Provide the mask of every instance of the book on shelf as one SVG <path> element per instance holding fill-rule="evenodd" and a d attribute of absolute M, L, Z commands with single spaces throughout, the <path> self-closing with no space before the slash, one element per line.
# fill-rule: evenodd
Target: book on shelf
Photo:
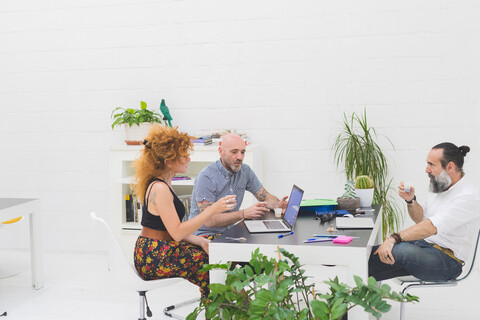
<path fill-rule="evenodd" d="M 140 201 L 135 195 L 129 194 L 125 196 L 125 222 L 141 222 L 142 214 L 142 205 Z"/>
<path fill-rule="evenodd" d="M 189 212 L 190 214 L 191 202 L 191 195 L 181 195 L 177 197 L 181 200 L 185 208 L 185 215 L 183 219 L 183 221 L 184 221 L 188 220 Z"/>
<path fill-rule="evenodd" d="M 190 180 L 191 180 L 191 177 L 187 176 L 174 176 L 172 179 L 172 181 Z"/>
<path fill-rule="evenodd" d="M 142 206 L 140 201 L 141 200 L 137 198 L 139 197 L 134 196 L 134 207 L 135 213 L 134 222 L 141 222 L 142 214 Z"/>
<path fill-rule="evenodd" d="M 197 137 L 193 137 L 191 140 L 194 145 L 207 145 L 212 144 L 212 136 L 210 135 L 204 135 L 206 136 Z"/>
<path fill-rule="evenodd" d="M 127 194 L 126 196 L 125 194 L 125 202 L 126 218 L 126 222 L 134 222 L 135 220 L 135 215 L 134 208 L 133 197 L 131 194 Z"/>

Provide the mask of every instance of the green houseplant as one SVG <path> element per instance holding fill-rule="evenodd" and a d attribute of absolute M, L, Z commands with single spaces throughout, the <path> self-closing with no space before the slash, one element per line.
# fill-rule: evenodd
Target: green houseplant
<path fill-rule="evenodd" d="M 113 130 L 115 127 L 123 125 L 125 128 L 125 142 L 129 145 L 137 145 L 142 143 L 143 139 L 148 133 L 149 130 L 153 123 L 157 123 L 164 124 L 162 115 L 152 110 L 148 110 L 146 102 L 142 101 L 140 103 L 140 109 L 118 107 L 112 111 L 111 117 L 113 121 L 111 126 Z"/>
<path fill-rule="evenodd" d="M 383 216 L 383 233 L 384 237 L 390 231 L 398 230 L 402 218 L 401 211 L 397 203 L 393 201 L 389 193 L 391 189 L 392 179 L 389 179 L 388 163 L 385 155 L 382 149 L 377 143 L 378 137 L 376 130 L 368 125 L 366 111 L 365 109 L 363 115 L 358 115 L 354 113 L 349 117 L 344 113 L 343 127 L 340 133 L 338 134 L 332 147 L 334 155 L 335 162 L 338 168 L 343 168 L 347 179 L 353 179 L 358 176 L 366 175 L 370 177 L 375 185 L 373 199 L 373 204 L 381 204 Z M 394 146 L 389 139 L 385 137 L 392 147 Z"/>
<path fill-rule="evenodd" d="M 405 301 L 409 302 L 418 301 L 418 297 L 392 292 L 390 287 L 384 283 L 380 288 L 374 278 L 370 277 L 366 285 L 360 277 L 354 276 L 356 286 L 352 288 L 342 283 L 337 278 L 324 282 L 330 287 L 330 292 L 324 294 L 313 291 L 313 285 L 306 284 L 307 278 L 298 257 L 279 247 L 279 260 L 267 257 L 259 252 L 258 247 L 252 254 L 249 264 L 241 267 L 237 266 L 231 271 L 231 263 L 207 265 L 203 270 L 219 269 L 226 270 L 227 276 L 225 284 L 211 284 L 209 297 L 203 300 L 200 304 L 192 313 L 188 315 L 187 320 L 196 319 L 200 312 L 205 311 L 205 317 L 211 319 L 249 319 L 253 320 L 268 319 L 315 319 L 326 320 L 341 319 L 345 313 L 357 305 L 362 307 L 378 319 L 383 313 L 390 311 L 391 306 L 384 300 Z M 281 260 L 280 253 L 286 258 Z"/>

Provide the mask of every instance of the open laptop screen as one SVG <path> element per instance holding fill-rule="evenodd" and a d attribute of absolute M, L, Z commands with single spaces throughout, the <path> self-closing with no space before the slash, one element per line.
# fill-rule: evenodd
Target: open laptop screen
<path fill-rule="evenodd" d="M 294 185 L 291 192 L 288 203 L 285 213 L 284 218 L 289 224 L 292 228 L 293 227 L 300 208 L 301 198 L 302 200 L 303 194 L 303 190 L 298 187 L 299 186 Z"/>

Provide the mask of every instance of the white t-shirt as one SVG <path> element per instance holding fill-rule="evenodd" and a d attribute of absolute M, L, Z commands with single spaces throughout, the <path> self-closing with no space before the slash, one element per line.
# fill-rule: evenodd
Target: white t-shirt
<path fill-rule="evenodd" d="M 422 205 L 425 219 L 430 219 L 433 224 L 437 229 L 437 234 L 424 239 L 430 243 L 434 243 L 442 247 L 447 248 L 452 250 L 457 258 L 464 261 L 470 257 L 480 226 L 480 192 L 478 188 L 464 177 L 446 191 L 441 193 L 430 193 Z"/>

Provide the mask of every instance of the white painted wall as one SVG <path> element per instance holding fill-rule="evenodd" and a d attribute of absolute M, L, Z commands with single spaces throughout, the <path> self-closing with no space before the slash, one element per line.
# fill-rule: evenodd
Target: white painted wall
<path fill-rule="evenodd" d="M 319 0 L 297 1 L 163 0 L 27 1 L 0 1 L 0 197 L 39 197 L 42 202 L 44 245 L 46 251 L 97 251 L 98 229 L 89 221 L 88 211 L 95 210 L 105 214 L 108 210 L 108 146 L 123 144 L 123 131 L 110 129 L 110 113 L 116 106 L 137 106 L 142 99 L 155 108 L 165 98 L 177 126 L 191 133 L 218 128 L 234 128 L 249 133 L 253 142 L 263 144 L 265 162 L 264 183 L 268 191 L 280 196 L 287 193 L 293 182 L 303 187 L 307 197 L 336 197 L 343 192 L 344 177 L 335 169 L 330 148 L 341 124 L 343 112 L 360 112 L 366 108 L 371 126 L 390 138 L 396 150 L 381 140 L 390 158 L 395 183 L 405 178 L 415 184 L 420 201 L 426 194 L 427 180 L 424 170 L 426 153 L 436 143 L 447 141 L 472 147 L 465 166 L 467 174 L 479 180 L 480 147 L 478 129 L 480 93 L 480 3 L 466 0 L 452 1 L 333 1 Z M 1 230 L 0 247 L 25 247 L 29 244 L 20 230 L 28 227 L 26 223 L 11 230 Z"/>

